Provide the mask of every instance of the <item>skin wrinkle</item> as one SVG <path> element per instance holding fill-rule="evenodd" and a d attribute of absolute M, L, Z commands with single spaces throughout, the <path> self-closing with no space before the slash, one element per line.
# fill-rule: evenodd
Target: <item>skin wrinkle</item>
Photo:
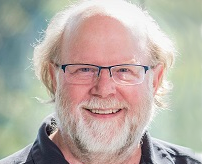
<path fill-rule="evenodd" d="M 90 47 L 85 46 L 86 42 L 87 42 L 92 39 L 88 36 L 85 37 L 87 38 L 81 38 L 80 29 L 82 29 L 89 28 L 85 26 L 85 22 L 90 20 L 88 19 L 97 19 L 97 17 L 102 17 L 106 19 L 110 19 L 119 22 L 113 18 L 105 16 L 95 15 L 93 16 L 92 16 L 86 20 L 78 21 L 78 25 L 77 22 L 74 26 L 73 31 L 74 33 L 69 34 L 69 27 L 66 27 L 66 29 L 63 35 L 63 43 L 65 42 L 65 52 L 63 47 L 62 49 L 61 56 L 61 61 L 65 61 L 63 60 L 65 59 L 70 62 L 75 63 L 82 63 L 87 59 L 82 56 L 83 55 L 79 55 L 83 53 L 78 51 L 80 45 L 78 43 L 76 38 L 80 38 L 79 39 L 81 43 L 84 47 L 96 50 L 98 45 L 98 40 L 95 40 L 93 45 Z M 149 62 L 145 60 L 148 60 L 146 55 L 149 52 L 145 51 L 145 47 L 144 43 L 147 41 L 142 38 L 141 40 L 131 36 L 134 35 L 131 31 L 131 30 L 126 27 L 121 23 L 125 28 L 125 32 L 121 35 L 124 35 L 129 39 L 133 40 L 134 45 L 133 43 L 134 49 L 128 54 L 132 54 L 137 57 L 131 61 L 128 62 L 131 63 L 136 63 L 134 64 Z M 75 57 L 72 60 L 68 59 L 67 54 L 70 54 Z M 110 35 L 110 31 L 106 31 L 108 29 L 105 29 L 105 33 L 106 37 Z M 96 35 L 96 29 L 97 30 L 94 25 L 93 31 L 92 29 L 91 33 L 95 33 L 94 35 Z M 115 53 L 112 51 L 120 47 L 118 46 L 111 48 L 111 53 Z M 101 22 L 96 22 L 96 23 L 99 28 L 99 24 L 103 26 L 103 21 Z M 104 35 L 103 35 L 99 37 L 99 40 L 105 40 Z M 107 66 L 111 64 L 106 64 L 106 63 L 102 66 Z M 97 54 L 96 51 L 92 54 Z M 107 44 L 104 42 L 102 42 L 102 44 Z M 74 45 L 74 48 L 72 48 L 72 45 Z M 122 55 L 128 55 L 123 53 Z M 135 61 L 133 60 L 138 60 L 139 61 Z M 125 64 L 123 63 L 118 63 L 121 64 Z M 123 43 L 119 43 L 120 45 Z"/>
<path fill-rule="evenodd" d="M 88 154 L 88 150 L 84 147 L 86 146 L 82 146 L 80 141 L 81 140 L 76 137 L 74 135 L 73 137 L 75 140 L 75 142 L 78 147 L 78 150 L 79 148 L 82 152 L 82 154 L 87 154 Z M 123 153 L 124 152 L 124 148 L 125 149 L 133 143 L 134 141 L 131 136 L 133 134 L 130 134 L 130 138 L 129 136 L 126 142 L 127 143 L 124 147 L 119 150 L 121 151 L 116 154 L 119 155 Z M 68 104 L 68 103 L 61 101 L 62 104 L 63 102 L 63 105 L 61 104 L 59 105 L 62 106 L 64 106 L 64 104 L 67 104 Z M 73 133 L 75 133 L 75 128 L 76 130 L 75 126 L 72 130 Z M 137 118 L 141 118 L 141 113 L 142 113 L 144 112 L 142 112 L 138 114 L 140 116 Z M 137 122 L 141 122 L 143 120 L 139 119 L 138 119 L 139 121 Z M 65 122 L 67 122 L 63 120 L 63 124 Z M 64 125 L 64 127 L 67 127 L 67 125 Z M 63 97 L 64 95 L 62 96 L 61 94 L 60 97 Z M 64 109 L 61 111 L 65 111 Z M 147 113 L 147 115 L 151 115 L 149 114 Z M 66 114 L 62 114 L 63 116 Z M 63 118 L 67 118 L 69 117 L 65 117 Z M 66 142 L 66 141 L 67 140 L 63 141 Z M 88 155 L 86 155 L 87 158 Z M 109 162 L 109 160 L 106 161 Z M 143 100 L 144 102 L 144 97 Z M 77 154 L 76 152 L 75 155 Z M 89 162 L 88 160 L 87 163 Z M 145 104 L 147 104 L 146 102 Z M 105 105 L 104 103 L 103 105 Z M 144 115 L 146 114 L 142 114 Z M 95 157 L 94 159 L 96 159 Z"/>
<path fill-rule="evenodd" d="M 143 49 L 147 49 L 147 53 L 140 54 L 143 56 L 145 55 L 151 56 L 152 65 L 156 65 L 160 62 L 163 63 L 164 69 L 165 74 L 172 65 L 174 61 L 175 55 L 175 49 L 171 41 L 160 29 L 158 25 L 148 12 L 135 5 L 122 1 L 108 1 L 103 0 L 101 1 L 86 1 L 82 3 L 69 7 L 62 11 L 57 13 L 53 18 L 44 34 L 44 38 L 35 46 L 34 52 L 34 56 L 33 60 L 34 62 L 35 72 L 37 76 L 44 84 L 47 88 L 53 102 L 54 102 L 55 94 L 54 85 L 52 82 L 52 78 L 49 72 L 49 62 L 57 63 L 61 61 L 60 54 L 61 47 L 60 44 L 65 30 L 68 31 L 67 38 L 70 38 L 72 33 L 76 33 L 74 31 L 82 21 L 94 15 L 98 14 L 103 16 L 107 16 L 115 19 L 125 25 L 128 29 L 132 31 L 132 38 L 136 38 L 138 42 L 143 40 L 143 37 L 146 41 L 146 44 L 141 44 Z M 158 92 L 155 96 L 155 104 L 159 107 L 165 107 L 166 103 L 162 97 L 172 88 L 164 76 L 163 77 L 162 84 L 160 83 Z"/>
<path fill-rule="evenodd" d="M 78 161 L 88 164 L 99 164 L 103 163 L 112 164 L 126 164 L 133 158 L 140 160 L 141 152 L 140 142 L 143 134 L 152 120 L 154 114 L 154 110 L 152 107 L 154 90 L 153 85 L 154 77 L 153 70 L 148 71 L 142 84 L 131 86 L 123 86 L 115 84 L 109 77 L 109 73 L 107 71 L 103 71 L 98 81 L 91 85 L 78 85 L 68 84 L 65 78 L 65 74 L 59 69 L 56 79 L 56 90 L 55 99 L 58 128 L 58 134 L 60 139 L 57 144 L 62 151 L 67 161 L 74 161 L 71 163 L 78 163 Z M 96 21 L 100 21 L 105 23 L 103 27 L 99 27 L 98 32 L 92 33 L 91 27 L 96 27 L 95 20 L 91 19 L 86 22 L 86 27 L 78 30 L 80 34 L 76 45 L 72 44 L 72 48 L 67 55 L 67 50 L 64 46 L 66 42 L 65 37 L 63 38 L 62 53 L 62 60 L 71 62 L 79 59 L 82 61 L 100 65 L 111 65 L 126 61 L 139 61 L 139 56 L 130 55 L 130 52 L 139 51 L 138 49 L 134 49 L 134 40 L 130 39 L 128 31 L 117 21 L 113 19 L 105 17 L 96 17 Z M 103 120 L 91 116 L 83 107 L 103 109 L 114 108 L 122 109 L 115 118 Z M 109 27 L 111 36 L 104 32 L 105 27 Z M 85 37 L 89 38 L 87 41 L 85 38 L 85 45 L 82 44 Z M 147 63 L 148 59 L 144 56 L 144 63 Z M 99 35 L 108 35 L 104 38 L 100 38 Z M 119 42 L 124 43 L 124 46 L 120 46 Z M 103 44 L 103 39 L 107 42 Z M 124 52 L 124 56 L 119 52 Z M 96 54 L 97 58 L 91 54 Z M 93 40 L 97 40 L 96 44 Z M 127 35 L 122 35 L 123 33 Z"/>
<path fill-rule="evenodd" d="M 166 78 L 166 73 L 172 66 L 175 56 L 175 49 L 171 41 L 161 30 L 158 25 L 148 12 L 133 4 L 124 0 L 85 0 L 80 3 L 71 6 L 56 14 L 50 22 L 46 30 L 42 39 L 34 49 L 33 61 L 36 75 L 45 85 L 55 106 L 57 130 L 49 137 L 61 151 L 68 163 L 73 164 L 139 164 L 141 157 L 141 138 L 149 126 L 159 107 L 165 107 L 164 96 L 171 88 Z M 92 84 L 72 84 L 76 79 L 68 81 L 62 69 L 55 65 L 70 64 L 77 64 L 75 63 L 92 64 L 105 67 L 107 66 L 121 64 L 139 64 L 147 66 L 154 66 L 146 72 L 144 80 L 141 84 L 131 85 L 117 85 L 109 75 L 109 71 L 103 68 L 100 75 Z M 85 109 L 87 108 L 93 111 L 98 109 L 102 112 L 108 112 L 112 109 L 119 112 L 113 114 L 97 114 Z"/>

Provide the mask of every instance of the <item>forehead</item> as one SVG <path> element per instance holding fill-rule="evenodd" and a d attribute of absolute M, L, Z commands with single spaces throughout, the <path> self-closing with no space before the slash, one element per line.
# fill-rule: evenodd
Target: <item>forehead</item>
<path fill-rule="evenodd" d="M 99 15 L 95 15 L 78 22 L 78 24 L 73 27 L 72 26 L 73 30 L 69 30 L 67 27 L 63 36 L 61 51 L 62 49 L 61 58 L 68 63 L 85 62 L 90 62 L 96 64 L 95 61 L 105 64 L 107 60 L 112 63 L 117 64 L 123 63 L 131 60 L 141 62 L 145 57 L 146 52 L 145 51 L 145 46 L 141 46 L 146 43 L 143 37 L 141 38 L 135 37 L 131 29 L 125 26 L 119 21 L 111 17 L 107 16 Z"/>

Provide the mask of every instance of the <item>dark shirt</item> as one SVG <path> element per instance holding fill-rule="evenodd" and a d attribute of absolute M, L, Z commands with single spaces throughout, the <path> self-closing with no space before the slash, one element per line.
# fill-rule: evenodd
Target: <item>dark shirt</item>
<path fill-rule="evenodd" d="M 45 120 L 39 130 L 39 132 L 36 140 L 33 144 L 29 145 L 23 149 L 16 153 L 2 160 L 0 160 L 0 164 L 68 164 L 64 157 L 62 153 L 59 149 L 49 138 L 50 133 L 55 129 L 56 125 L 55 120 L 53 116 L 48 116 Z M 157 139 L 151 138 L 148 132 L 146 132 L 143 138 L 142 151 L 141 161 L 140 164 L 202 164 L 199 160 L 197 160 L 193 152 L 186 148 L 168 143 Z"/>

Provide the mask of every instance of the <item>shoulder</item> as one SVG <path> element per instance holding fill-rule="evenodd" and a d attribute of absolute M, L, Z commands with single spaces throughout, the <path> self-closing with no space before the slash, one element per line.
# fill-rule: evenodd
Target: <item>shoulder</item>
<path fill-rule="evenodd" d="M 0 164 L 33 164 L 33 163 L 30 152 L 32 147 L 32 144 L 29 145 L 21 150 L 1 160 L 0 159 Z"/>
<path fill-rule="evenodd" d="M 162 156 L 166 157 L 166 156 L 174 161 L 175 161 L 176 164 L 182 164 L 180 163 L 189 164 L 202 164 L 201 159 L 199 159 L 199 156 L 190 149 L 188 148 L 173 144 L 163 141 L 158 139 L 152 138 L 152 140 L 154 151 Z"/>

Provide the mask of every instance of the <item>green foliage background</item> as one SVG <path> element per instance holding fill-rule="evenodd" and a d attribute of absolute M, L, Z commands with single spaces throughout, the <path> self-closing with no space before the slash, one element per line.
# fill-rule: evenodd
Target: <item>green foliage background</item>
<path fill-rule="evenodd" d="M 42 104 L 34 97 L 39 97 L 48 100 L 48 96 L 44 87 L 36 78 L 32 69 L 31 62 L 33 49 L 32 45 L 40 38 L 41 32 L 46 29 L 48 22 L 55 13 L 75 1 L 59 0 L 61 1 L 49 0 L 0 0 L 0 159 L 24 147 L 35 140 L 38 129 L 44 117 L 53 111 L 53 106 Z M 131 2 L 137 3 L 147 9 L 157 21 L 162 29 L 168 34 L 175 43 L 178 50 L 178 56 L 175 66 L 168 76 L 174 85 L 173 91 L 170 95 L 170 110 L 164 110 L 160 111 L 150 129 L 153 136 L 171 142 L 192 148 L 198 152 L 202 152 L 202 56 L 202 0 L 135 0 Z"/>

